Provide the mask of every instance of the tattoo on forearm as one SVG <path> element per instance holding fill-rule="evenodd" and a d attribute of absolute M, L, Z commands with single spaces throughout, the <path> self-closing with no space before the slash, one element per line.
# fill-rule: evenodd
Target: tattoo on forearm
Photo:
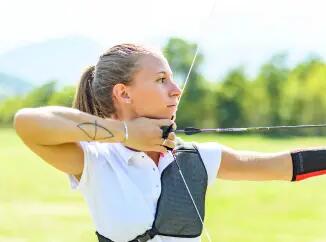
<path fill-rule="evenodd" d="M 97 120 L 95 120 L 94 123 L 90 122 L 86 122 L 78 124 L 77 127 L 83 131 L 87 136 L 88 137 L 93 140 L 97 140 L 97 134 L 99 128 L 107 132 L 107 136 L 104 137 L 99 139 L 98 140 L 103 140 L 113 138 L 114 136 L 112 132 L 103 126 L 97 123 Z M 92 127 L 94 131 L 92 136 L 92 133 L 89 131 L 91 130 L 92 132 Z"/>

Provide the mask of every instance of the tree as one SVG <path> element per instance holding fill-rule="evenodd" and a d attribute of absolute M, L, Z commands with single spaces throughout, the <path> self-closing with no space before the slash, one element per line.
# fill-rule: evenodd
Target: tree
<path fill-rule="evenodd" d="M 65 104 L 70 105 L 68 100 L 70 97 L 71 89 L 67 88 L 57 94 L 56 93 L 56 81 L 51 81 L 40 86 L 35 88 L 28 93 L 24 96 L 16 96 L 10 97 L 0 102 L 0 123 L 3 125 L 8 125 L 12 123 L 14 118 L 15 113 L 20 109 L 26 107 L 38 107 L 48 105 L 51 103 L 51 105 L 61 105 Z"/>
<path fill-rule="evenodd" d="M 76 90 L 76 87 L 74 86 L 67 86 L 62 89 L 58 91 L 53 93 L 48 102 L 48 105 L 56 105 L 70 107 L 72 106 L 72 104 Z"/>
<path fill-rule="evenodd" d="M 326 65 L 319 59 L 314 58 L 303 62 L 297 65 L 289 74 L 288 80 L 283 89 L 280 102 L 281 104 L 280 114 L 285 123 L 293 125 L 298 124 L 312 124 L 325 123 L 326 109 L 326 97 L 324 94 L 326 87 L 325 76 L 326 78 Z M 317 135 L 326 134 L 325 129 L 306 129 L 304 130 L 297 130 L 294 134 L 304 134 Z"/>
<path fill-rule="evenodd" d="M 280 113 L 281 106 L 280 101 L 283 89 L 286 82 L 288 78 L 289 70 L 286 66 L 286 60 L 287 56 L 284 54 L 279 54 L 274 56 L 266 63 L 262 66 L 259 73 L 257 78 L 254 82 L 253 87 L 253 99 L 257 106 L 256 110 L 259 118 L 260 118 L 260 125 L 280 125 L 282 121 Z"/>
<path fill-rule="evenodd" d="M 50 81 L 34 89 L 30 92 L 28 93 L 24 99 L 24 106 L 29 107 L 38 107 L 42 106 L 47 105 L 53 94 L 55 93 L 56 89 L 56 81 Z"/>
<path fill-rule="evenodd" d="M 243 69 L 244 68 L 239 67 L 230 71 L 219 86 L 216 97 L 216 101 L 215 104 L 217 116 L 216 117 L 219 127 L 243 127 L 247 125 L 247 120 L 245 104 L 247 98 L 251 98 L 248 92 L 248 81 Z"/>

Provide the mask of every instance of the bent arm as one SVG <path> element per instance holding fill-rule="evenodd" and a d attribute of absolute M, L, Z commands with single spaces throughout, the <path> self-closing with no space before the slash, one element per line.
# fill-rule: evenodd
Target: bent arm
<path fill-rule="evenodd" d="M 44 160 L 56 168 L 67 173 L 80 175 L 83 170 L 83 150 L 79 143 L 81 141 L 98 141 L 112 143 L 124 141 L 127 146 L 138 150 L 147 151 L 166 152 L 166 147 L 162 146 L 162 126 L 169 126 L 174 123 L 169 119 L 163 119 L 157 120 L 141 117 L 129 120 L 125 130 L 124 124 L 120 121 L 108 118 L 104 119 L 72 108 L 54 106 L 34 108 L 26 108 L 19 110 L 15 116 L 14 125 L 17 133 L 23 141 L 30 149 Z M 175 136 L 172 132 L 167 139 L 166 146 L 174 148 L 175 144 L 174 142 Z M 125 136 L 129 133 L 128 139 L 124 140 Z"/>
<path fill-rule="evenodd" d="M 86 141 L 99 140 L 109 142 L 118 142 L 123 139 L 121 133 L 123 133 L 122 124 L 117 121 L 109 119 L 103 119 L 80 111 L 76 109 L 56 106 L 47 106 L 49 107 L 31 108 L 25 108 L 18 111 L 15 116 L 14 125 L 17 133 L 26 145 L 35 153 L 45 161 L 57 169 L 67 173 L 75 175 L 78 179 L 83 171 L 84 163 L 84 156 L 79 141 Z"/>
<path fill-rule="evenodd" d="M 217 176 L 222 179 L 237 180 L 259 181 L 274 180 L 278 180 L 291 181 L 293 172 L 292 160 L 290 152 L 264 153 L 255 152 L 249 151 L 237 151 L 229 147 L 223 146 L 222 151 L 222 158 L 220 168 Z"/>

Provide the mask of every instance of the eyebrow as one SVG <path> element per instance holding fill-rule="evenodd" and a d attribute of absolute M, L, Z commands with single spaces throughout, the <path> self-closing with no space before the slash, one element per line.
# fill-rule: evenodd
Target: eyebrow
<path fill-rule="evenodd" d="M 157 74 L 169 74 L 169 73 L 164 71 L 160 71 L 160 72 L 155 73 Z M 171 74 L 170 72 L 171 76 L 173 76 L 173 75 L 172 71 Z"/>

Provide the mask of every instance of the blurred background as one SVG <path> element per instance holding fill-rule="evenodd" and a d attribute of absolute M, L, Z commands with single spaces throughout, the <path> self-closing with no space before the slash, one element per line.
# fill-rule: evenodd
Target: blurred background
<path fill-rule="evenodd" d="M 15 134 L 12 125 L 14 115 L 20 108 L 53 105 L 71 106 L 80 75 L 85 66 L 96 64 L 98 56 L 106 49 L 116 44 L 128 42 L 140 43 L 161 49 L 167 58 L 178 82 L 181 87 L 192 61 L 198 43 L 199 54 L 178 112 L 177 122 L 178 128 L 193 126 L 200 128 L 314 124 L 326 123 L 326 28 L 325 2 L 320 0 L 301 1 L 287 0 L 262 1 L 218 0 L 214 9 L 212 0 L 190 1 L 180 0 L 152 1 L 146 0 L 130 1 L 86 0 L 28 1 L 16 0 L 6 1 L 0 0 L 0 177 L 0 241 L 95 241 L 94 228 L 80 194 L 71 192 L 66 175 L 52 169 L 25 147 Z M 278 182 L 241 182 L 219 181 L 209 190 L 206 222 L 214 241 L 303 241 L 326 241 L 326 178 L 320 177 L 297 184 Z M 215 141 L 238 149 L 271 152 L 300 147 L 325 146 L 326 127 L 258 134 L 226 135 L 202 135 L 182 138 L 199 142 Z"/>

